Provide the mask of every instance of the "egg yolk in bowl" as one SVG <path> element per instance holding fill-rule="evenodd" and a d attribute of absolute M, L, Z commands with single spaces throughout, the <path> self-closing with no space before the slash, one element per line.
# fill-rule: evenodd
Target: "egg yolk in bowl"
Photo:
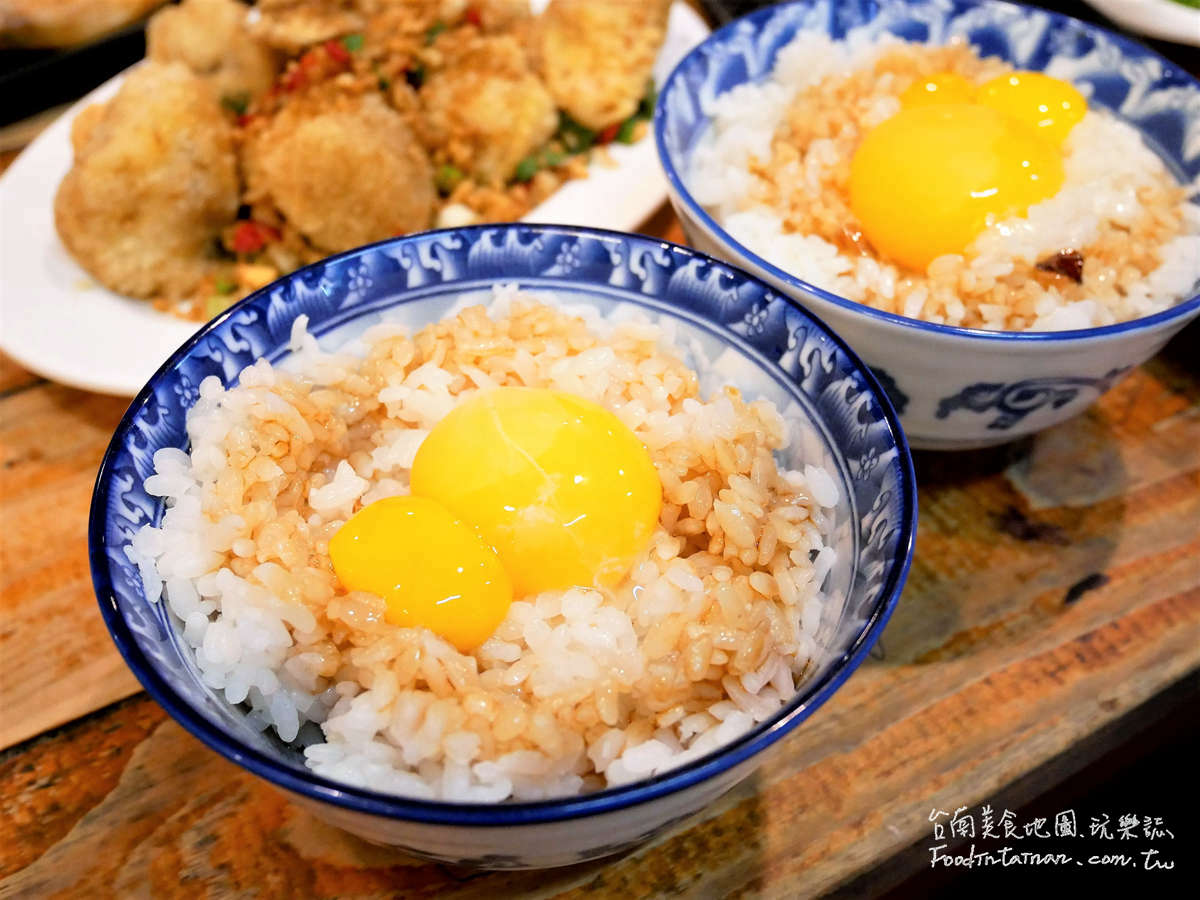
<path fill-rule="evenodd" d="M 613 413 L 578 396 L 545 389 L 506 387 L 479 393 L 454 409 L 431 432 L 418 450 L 411 473 L 412 493 L 436 499 L 466 521 L 471 522 L 498 553 L 510 573 L 517 596 L 576 585 L 612 584 L 621 578 L 654 530 L 661 506 L 661 484 L 644 445 Z"/>
<path fill-rule="evenodd" d="M 611 411 L 575 395 L 546 389 L 504 387 L 480 392 L 462 402 L 437 424 L 419 447 L 410 473 L 411 496 L 379 500 L 356 513 L 330 540 L 330 560 L 344 587 L 383 595 L 392 624 L 428 627 L 465 652 L 486 640 L 504 618 L 512 598 L 576 585 L 592 587 L 616 584 L 627 572 L 658 524 L 662 485 L 644 444 Z"/>
<path fill-rule="evenodd" d="M 939 73 L 914 83 L 900 96 L 901 110 L 866 133 L 851 161 L 849 188 L 850 207 L 868 240 L 884 256 L 920 272 L 939 256 L 962 252 L 990 223 L 1025 214 L 1029 207 L 1056 194 L 1064 182 L 1062 142 L 1086 112 L 1086 102 L 1071 84 L 1039 73 L 1017 72 L 997 78 L 977 87 L 955 73 Z"/>
<path fill-rule="evenodd" d="M 465 653 L 486 640 L 505 617 L 513 598 L 511 582 L 495 551 L 471 528 L 434 500 L 415 496 L 399 496 L 379 500 L 358 511 L 330 538 L 329 553 L 335 571 L 345 589 L 375 593 L 385 600 L 387 622 L 404 627 L 424 626 L 442 636 Z"/>

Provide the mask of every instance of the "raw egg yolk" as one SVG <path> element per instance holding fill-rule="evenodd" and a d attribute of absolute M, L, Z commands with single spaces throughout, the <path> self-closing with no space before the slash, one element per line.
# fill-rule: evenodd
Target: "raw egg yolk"
<path fill-rule="evenodd" d="M 485 641 L 506 616 L 513 596 L 510 580 L 495 551 L 470 527 L 437 502 L 426 497 L 402 496 L 383 499 L 368 505 L 351 517 L 330 539 L 329 552 L 333 568 L 346 590 L 376 593 L 386 601 L 386 621 L 401 627 L 427 627 L 466 653 Z"/>
<path fill-rule="evenodd" d="M 1013 117 L 1036 129 L 1039 133 L 1059 145 L 1063 142 L 1072 128 L 1083 118 L 1087 109 L 1086 99 L 1069 83 L 1037 72 L 1015 72 L 988 81 L 979 88 L 977 102 Z"/>
<path fill-rule="evenodd" d="M 411 472 L 411 492 L 440 502 L 464 521 L 470 522 L 498 553 L 511 578 L 516 596 L 577 585 L 607 585 L 615 583 L 627 570 L 656 527 L 661 504 L 661 484 L 645 447 L 633 432 L 608 410 L 572 394 L 542 389 L 507 387 L 483 391 L 455 408 L 434 427 L 417 452 Z"/>
<path fill-rule="evenodd" d="M 975 86 L 963 77 L 954 73 L 944 72 L 935 74 L 915 82 L 900 95 L 901 105 L 906 108 L 943 103 L 972 103 L 975 96 Z"/>
<path fill-rule="evenodd" d="M 1059 149 L 1027 125 L 992 108 L 976 104 L 952 103 L 905 108 L 867 133 L 851 161 L 849 195 L 851 208 L 871 243 L 881 254 L 913 269 L 923 272 L 932 260 L 944 254 L 959 253 L 987 226 L 989 216 L 999 219 L 1024 214 L 1029 206 L 1056 193 L 1064 180 L 1063 163 Z"/>

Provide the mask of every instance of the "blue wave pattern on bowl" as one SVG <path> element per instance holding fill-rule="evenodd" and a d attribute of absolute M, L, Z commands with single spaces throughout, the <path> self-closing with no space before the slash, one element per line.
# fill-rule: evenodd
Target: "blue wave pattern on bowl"
<path fill-rule="evenodd" d="M 590 290 L 633 301 L 667 298 L 661 308 L 704 321 L 787 382 L 824 425 L 831 452 L 845 454 L 841 489 L 850 491 L 859 514 L 850 527 L 855 546 L 852 605 L 843 612 L 858 636 L 825 673 L 804 686 L 783 714 L 739 740 L 743 751 L 726 765 L 742 760 L 774 739 L 767 731 L 782 718 L 803 719 L 847 677 L 882 629 L 903 583 L 915 527 L 915 494 L 910 460 L 893 413 L 873 398 L 882 393 L 843 344 L 812 317 L 745 274 L 684 248 L 638 237 L 544 226 L 486 226 L 418 235 L 365 248 L 314 265 L 247 298 L 204 329 L 169 360 L 131 406 L 113 440 L 99 476 L 92 509 L 91 546 L 93 578 L 109 628 L 130 665 L 159 701 L 210 745 L 286 788 L 371 813 L 403 814 L 425 821 L 455 821 L 430 811 L 435 807 L 325 782 L 305 770 L 299 753 L 251 727 L 240 712 L 209 692 L 168 619 L 165 605 L 146 600 L 138 570 L 126 552 L 137 529 L 160 518 L 163 504 L 142 489 L 158 448 L 187 446 L 186 413 L 198 398 L 198 384 L 210 375 L 232 384 L 241 370 L 259 357 L 282 358 L 295 316 L 309 315 L 309 330 L 318 335 L 367 312 L 425 297 L 485 288 L 500 278 L 529 288 Z M 591 796 L 597 809 L 618 808 L 708 776 L 703 760 L 654 780 L 658 786 L 634 785 Z M 462 808 L 469 822 L 554 820 L 553 802 Z M 172 694 L 254 752 L 249 755 L 190 721 L 189 711 L 173 701 Z M 281 777 L 270 761 L 303 774 L 303 781 Z"/>
<path fill-rule="evenodd" d="M 764 81 L 772 71 L 779 51 L 802 33 L 823 33 L 840 40 L 852 32 L 855 39 L 872 40 L 887 34 L 911 41 L 942 44 L 955 37 L 967 40 L 984 56 L 999 56 L 1019 68 L 1046 72 L 1076 83 L 1092 105 L 1104 108 L 1139 129 L 1146 141 L 1181 182 L 1190 185 L 1193 202 L 1200 202 L 1200 90 L 1191 76 L 1134 41 L 1059 14 L 1002 2 L 977 3 L 970 0 L 803 0 L 758 11 L 728 26 L 683 60 L 665 85 L 657 114 L 660 151 L 669 179 L 686 191 L 691 152 L 710 124 L 707 112 L 715 98 L 744 83 Z M 936 400 L 937 417 L 988 416 L 987 430 L 1001 433 L 1019 425 L 1031 414 L 1046 408 L 1057 409 L 1081 397 L 1103 394 L 1130 366 L 1120 366 L 1116 376 L 1076 371 L 1032 384 L 1019 380 L 999 384 L 991 380 L 957 386 Z M 970 335 L 995 340 L 1071 340 L 1082 336 L 1117 334 L 1188 315 L 1200 304 L 1197 288 L 1176 306 L 1142 320 L 1075 332 L 997 333 L 937 325 L 861 307 L 867 316 L 933 333 Z M 798 290 L 846 307 L 857 306 L 780 271 L 748 248 L 742 250 L 748 259 L 796 283 Z M 880 370 L 885 387 L 902 414 L 907 400 L 896 379 Z M 694 207 L 701 219 L 720 231 L 704 211 Z"/>
<path fill-rule="evenodd" d="M 987 426 L 991 430 L 1003 431 L 1013 427 L 1028 415 L 1048 405 L 1059 408 L 1075 400 L 1084 389 L 1103 394 L 1132 368 L 1127 366 L 1113 369 L 1101 378 L 1036 378 L 1009 384 L 977 382 L 957 393 L 940 401 L 936 414 L 939 419 L 945 419 L 957 410 L 965 410 L 979 414 L 996 413 Z"/>

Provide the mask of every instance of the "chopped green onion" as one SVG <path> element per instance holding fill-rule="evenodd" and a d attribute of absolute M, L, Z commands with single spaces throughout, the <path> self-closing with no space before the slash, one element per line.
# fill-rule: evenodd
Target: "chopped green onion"
<path fill-rule="evenodd" d="M 390 80 L 381 76 L 377 78 L 377 83 L 380 90 L 385 92 L 389 90 L 391 85 Z"/>
<path fill-rule="evenodd" d="M 577 122 L 564 112 L 560 114 L 560 122 L 557 135 L 567 153 L 576 154 L 581 153 L 591 148 L 596 139 L 596 133 Z"/>
<path fill-rule="evenodd" d="M 244 92 L 223 95 L 221 99 L 221 105 L 226 109 L 240 116 L 245 114 L 250 104 L 250 97 L 248 93 Z"/>
<path fill-rule="evenodd" d="M 425 33 L 425 44 L 428 46 L 433 44 L 439 35 L 447 29 L 447 24 L 440 20 L 434 23 Z"/>
<path fill-rule="evenodd" d="M 236 288 L 236 283 L 227 279 L 220 278 L 215 281 L 215 289 L 218 294 L 225 295 L 233 293 Z"/>
<path fill-rule="evenodd" d="M 655 83 L 652 78 L 648 83 L 647 88 L 640 102 L 636 113 L 636 117 L 647 120 L 652 119 L 657 98 L 657 93 Z"/>
<path fill-rule="evenodd" d="M 438 167 L 435 177 L 435 183 L 440 193 L 447 195 L 451 193 L 465 177 L 464 173 L 458 168 L 452 165 L 444 164 Z"/>
<path fill-rule="evenodd" d="M 634 115 L 622 122 L 614 139 L 617 142 L 624 144 L 632 144 L 634 141 L 634 134 L 636 126 L 640 120 L 638 116 Z"/>
<path fill-rule="evenodd" d="M 543 167 L 554 167 L 559 165 L 565 161 L 568 156 L 556 150 L 551 149 L 544 151 L 541 160 Z"/>
<path fill-rule="evenodd" d="M 514 180 L 521 182 L 526 182 L 533 178 L 539 167 L 538 160 L 534 157 L 530 156 L 521 160 L 516 167 L 514 174 Z"/>
<path fill-rule="evenodd" d="M 364 35 L 360 33 L 353 33 L 343 37 L 341 40 L 342 45 L 349 51 L 354 52 L 361 50 L 364 45 Z"/>

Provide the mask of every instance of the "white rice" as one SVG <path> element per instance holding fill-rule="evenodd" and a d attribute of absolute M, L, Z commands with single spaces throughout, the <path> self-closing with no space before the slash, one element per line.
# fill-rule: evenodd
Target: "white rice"
<path fill-rule="evenodd" d="M 427 630 L 389 627 L 375 640 L 342 646 L 369 598 L 330 587 L 331 574 L 309 558 L 324 554 L 327 537 L 362 504 L 408 491 L 408 468 L 428 430 L 458 402 L 502 377 L 469 364 L 457 370 L 429 362 L 393 372 L 378 393 L 380 422 L 370 433 L 370 447 L 324 463 L 291 513 L 255 505 L 293 484 L 284 470 L 319 442 L 329 421 L 300 411 L 328 385 L 354 385 L 363 352 L 408 340 L 394 325 L 380 325 L 336 354 L 323 352 L 298 318 L 286 374 L 262 360 L 244 370 L 235 388 L 207 378 L 187 421 L 191 450 L 160 449 L 145 489 L 167 501 L 162 523 L 139 531 L 130 549 L 151 600 L 165 599 L 204 683 L 286 742 L 301 741 L 309 768 L 336 781 L 412 797 L 484 802 L 569 795 L 649 777 L 705 755 L 776 713 L 821 658 L 817 635 L 827 600 L 820 589 L 837 556 L 825 542 L 841 499 L 832 475 L 812 463 L 779 474 L 779 484 L 798 498 L 778 507 L 758 466 L 748 475 L 730 474 L 719 495 L 702 499 L 659 464 L 681 445 L 712 453 L 752 424 L 788 442 L 779 413 L 765 400 L 744 409 L 728 395 L 678 400 L 688 389 L 657 351 L 682 356 L 664 327 L 640 317 L 609 323 L 593 312 L 588 323 L 604 340 L 578 352 L 552 346 L 525 359 L 519 351 L 504 363 L 533 382 L 606 402 L 647 444 L 664 480 L 664 514 L 681 520 L 701 503 L 726 553 L 679 555 L 686 541 L 662 526 L 626 581 L 609 595 L 584 587 L 517 598 L 495 635 L 468 656 Z M 687 666 L 684 648 L 712 639 L 698 619 L 762 607 L 764 596 L 778 613 L 760 663 L 730 675 L 746 640 L 710 647 L 698 676 L 719 678 L 688 702 L 648 714 L 633 707 L 658 665 Z M 502 288 L 489 311 L 493 320 L 522 315 L 527 299 Z M 292 447 L 279 461 L 241 454 L 263 433 Z M 469 713 L 480 697 L 497 699 L 483 729 Z M 340 406 L 337 414 L 352 433 L 368 421 Z M 518 717 L 501 701 L 509 694 L 530 700 Z M 320 725 L 323 740 L 307 740 L 300 734 L 307 722 Z M 608 724 L 588 718 L 594 708 Z M 306 388 L 289 394 L 292 381 Z"/>
<path fill-rule="evenodd" d="M 761 83 L 743 85 L 702 103 L 713 123 L 694 151 L 686 185 L 693 195 L 739 243 L 802 280 L 845 297 L 934 322 L 1006 330 L 1065 330 L 1105 325 L 1156 313 L 1191 295 L 1200 283 L 1200 205 L 1184 203 L 1185 231 L 1159 248 L 1160 265 L 1138 281 L 1090 278 L 1083 299 L 1068 300 L 1052 287 L 1042 292 L 1034 310 L 1015 318 L 1006 303 L 981 304 L 976 322 L 952 295 L 933 296 L 939 270 L 953 271 L 958 284 L 990 284 L 1014 272 L 1014 265 L 1031 265 L 1065 248 L 1083 248 L 1096 239 L 1102 221 L 1124 227 L 1142 208 L 1138 192 L 1170 176 L 1159 158 L 1142 140 L 1136 129 L 1103 111 L 1088 111 L 1064 144 L 1065 183 L 1059 193 L 1029 208 L 1027 216 L 993 223 L 958 257 L 937 259 L 930 265 L 930 290 L 912 290 L 903 282 L 912 274 L 876 257 L 844 252 L 818 235 L 794 232 L 783 225 L 788 209 L 761 198 L 772 193 L 750 167 L 772 159 L 772 143 L 796 94 L 830 76 L 870 67 L 883 53 L 904 45 L 894 37 L 873 41 L 853 33 L 842 43 L 820 34 L 803 33 L 779 52 L 775 71 Z M 832 140 L 816 139 L 801 154 L 800 163 L 777 178 L 792 185 L 792 204 L 820 204 L 823 180 L 841 161 Z M 878 97 L 860 120 L 863 127 L 872 127 L 899 111 L 899 101 L 894 95 Z M 889 301 L 904 295 L 894 309 Z"/>

